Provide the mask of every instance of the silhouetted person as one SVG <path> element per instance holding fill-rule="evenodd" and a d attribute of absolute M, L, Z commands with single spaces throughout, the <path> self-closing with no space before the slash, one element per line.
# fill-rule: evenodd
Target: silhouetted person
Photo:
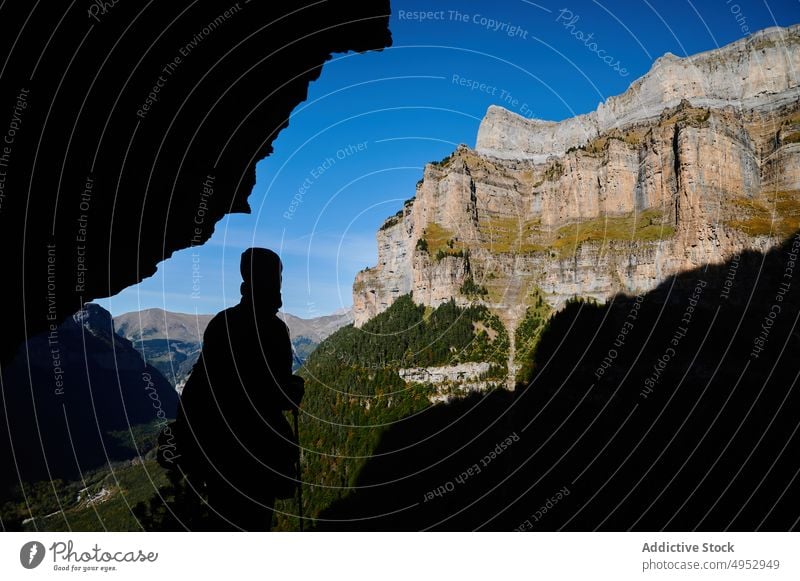
<path fill-rule="evenodd" d="M 192 459 L 184 464 L 190 472 L 189 482 L 196 487 L 205 483 L 212 520 L 207 528 L 214 530 L 269 530 L 275 498 L 290 498 L 295 488 L 294 470 L 298 449 L 284 411 L 296 408 L 303 394 L 303 380 L 292 375 L 292 350 L 288 329 L 277 313 L 282 304 L 280 291 L 282 266 L 279 256 L 267 248 L 250 248 L 242 254 L 240 268 L 243 279 L 241 303 L 214 316 L 204 334 L 202 352 L 183 391 L 181 411 L 178 418 L 183 445 L 181 452 Z"/>

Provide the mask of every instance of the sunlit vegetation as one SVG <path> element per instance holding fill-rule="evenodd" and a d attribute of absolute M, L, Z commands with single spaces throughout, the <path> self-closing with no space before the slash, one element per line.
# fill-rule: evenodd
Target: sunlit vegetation
<path fill-rule="evenodd" d="M 465 295 L 471 297 L 482 297 L 488 295 L 488 289 L 482 285 L 476 284 L 473 278 L 469 276 L 464 282 L 460 288 L 460 292 Z"/>
<path fill-rule="evenodd" d="M 657 209 L 650 209 L 625 216 L 600 216 L 596 218 L 574 224 L 563 226 L 557 230 L 550 247 L 561 259 L 574 254 L 581 245 L 591 242 L 598 243 L 617 241 L 646 242 L 653 242 L 670 238 L 674 235 L 675 230 L 673 225 L 665 223 L 664 213 Z"/>
<path fill-rule="evenodd" d="M 481 232 L 486 239 L 485 245 L 488 250 L 499 253 L 517 252 L 526 253 L 544 250 L 544 245 L 533 240 L 540 234 L 540 218 L 523 221 L 514 217 L 488 217 L 480 223 Z"/>
<path fill-rule="evenodd" d="M 543 177 L 544 180 L 553 182 L 558 180 L 564 173 L 565 169 L 563 165 L 560 161 L 556 160 L 544 171 Z"/>
<path fill-rule="evenodd" d="M 417 306 L 407 294 L 395 301 L 391 307 L 366 323 L 359 329 L 349 326 L 341 329 L 324 341 L 309 358 L 301 373 L 306 379 L 306 393 L 301 421 L 301 438 L 305 449 L 302 462 L 306 484 L 303 490 L 305 515 L 314 517 L 333 503 L 349 494 L 364 464 L 389 426 L 411 415 L 424 412 L 436 390 L 433 386 L 416 384 L 407 385 L 398 374 L 400 368 L 451 365 L 473 361 L 488 361 L 493 364 L 484 380 L 505 378 L 509 342 L 506 331 L 499 319 L 483 306 L 458 307 L 452 300 L 436 308 Z M 280 515 L 276 527 L 281 530 L 292 530 L 298 526 L 295 518 Z M 282 501 L 278 508 L 290 513 L 295 511 L 292 501 Z"/>
<path fill-rule="evenodd" d="M 546 301 L 542 291 L 534 286 L 529 292 L 528 301 L 529 305 L 526 310 L 525 316 L 517 328 L 515 334 L 515 360 L 521 363 L 516 376 L 516 382 L 526 384 L 532 379 L 534 368 L 534 354 L 548 320 L 552 313 L 552 309 Z"/>
<path fill-rule="evenodd" d="M 732 199 L 730 203 L 734 206 L 736 218 L 726 221 L 724 225 L 752 236 L 772 236 L 785 238 L 789 236 L 800 227 L 800 190 L 774 192 L 760 195 L 756 198 L 738 197 Z"/>
<path fill-rule="evenodd" d="M 423 232 L 423 236 L 416 242 L 416 249 L 428 253 L 437 260 L 441 260 L 446 257 L 450 256 L 463 257 L 466 253 L 466 248 L 452 231 L 442 226 L 435 222 L 429 222 Z"/>
<path fill-rule="evenodd" d="M 438 161 L 434 161 L 430 162 L 431 165 L 437 167 L 442 167 L 448 164 L 453 157 L 455 153 L 455 152 L 448 155 L 442 159 Z"/>
<path fill-rule="evenodd" d="M 800 131 L 796 131 L 783 136 L 781 140 L 783 144 L 791 144 L 800 142 Z"/>
<path fill-rule="evenodd" d="M 589 141 L 585 145 L 569 147 L 567 153 L 578 151 L 594 156 L 599 155 L 605 152 L 610 142 L 615 140 L 620 141 L 631 147 L 639 147 L 648 131 L 650 131 L 649 127 L 643 127 L 639 128 L 632 128 L 626 131 L 613 130 Z"/>
<path fill-rule="evenodd" d="M 684 102 L 674 109 L 671 115 L 661 120 L 659 125 L 667 126 L 679 123 L 694 127 L 701 127 L 706 126 L 711 114 L 710 109 L 699 108 L 690 106 Z"/>
<path fill-rule="evenodd" d="M 137 505 L 150 501 L 159 489 L 168 483 L 166 473 L 153 458 L 115 464 L 112 468 L 98 469 L 84 475 L 83 480 L 64 482 L 59 480 L 40 482 L 24 486 L 27 505 L 19 487 L 14 501 L 5 503 L 0 510 L 4 525 L 25 530 L 74 531 L 104 530 L 113 531 L 139 531 L 144 529 L 135 514 Z"/>
<path fill-rule="evenodd" d="M 674 235 L 674 226 L 668 223 L 663 212 L 658 209 L 650 209 L 621 216 L 612 216 L 602 215 L 596 218 L 562 226 L 552 232 L 542 230 L 539 220 L 520 221 L 514 218 L 494 218 L 486 220 L 481 226 L 481 231 L 487 239 L 483 246 L 487 249 L 495 253 L 525 253 L 548 252 L 554 257 L 563 258 L 573 255 L 583 244 L 590 243 L 623 242 L 652 242 L 667 239 Z"/>
<path fill-rule="evenodd" d="M 396 214 L 385 220 L 383 224 L 380 226 L 379 230 L 383 231 L 388 229 L 396 225 L 401 222 L 404 214 L 403 210 L 399 210 Z"/>

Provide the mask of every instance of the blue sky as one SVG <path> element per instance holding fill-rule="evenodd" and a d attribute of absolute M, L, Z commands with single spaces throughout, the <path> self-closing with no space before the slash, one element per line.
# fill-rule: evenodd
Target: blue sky
<path fill-rule="evenodd" d="M 351 306 L 351 285 L 357 271 L 377 261 L 375 234 L 382 221 L 399 210 L 404 200 L 412 197 L 425 163 L 445 157 L 461 142 L 473 147 L 479 124 L 488 106 L 496 103 L 525 116 L 557 120 L 593 110 L 599 102 L 624 90 L 666 52 L 683 56 L 721 46 L 765 27 L 800 23 L 800 3 L 796 0 L 703 0 L 530 1 L 525 0 L 432 2 L 393 0 L 391 24 L 394 46 L 381 52 L 335 55 L 309 90 L 309 98 L 294 111 L 289 124 L 274 143 L 275 153 L 257 165 L 257 182 L 250 199 L 252 215 L 230 215 L 218 223 L 213 238 L 202 247 L 179 252 L 159 265 L 157 274 L 111 298 L 99 301 L 115 314 L 153 307 L 182 312 L 213 313 L 239 302 L 238 255 L 249 246 L 267 246 L 281 253 L 284 263 L 284 310 L 307 319 Z M 418 11 L 434 12 L 422 20 Z"/>

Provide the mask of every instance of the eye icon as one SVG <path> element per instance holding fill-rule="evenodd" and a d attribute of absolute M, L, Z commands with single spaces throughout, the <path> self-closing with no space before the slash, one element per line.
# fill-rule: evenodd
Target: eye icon
<path fill-rule="evenodd" d="M 27 569 L 33 569 L 40 565 L 45 556 L 45 548 L 43 544 L 37 541 L 32 541 L 24 544 L 20 551 L 20 561 L 23 567 Z"/>

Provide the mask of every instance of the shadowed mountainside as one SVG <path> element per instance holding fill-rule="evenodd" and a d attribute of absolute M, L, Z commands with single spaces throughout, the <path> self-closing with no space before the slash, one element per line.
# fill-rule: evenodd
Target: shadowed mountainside
<path fill-rule="evenodd" d="M 88 471 L 108 465 L 111 461 L 128 459 L 148 451 L 141 448 L 140 431 L 147 425 L 162 425 L 176 415 L 177 393 L 156 368 L 146 364 L 130 341 L 115 334 L 110 313 L 95 303 L 85 307 L 53 331 L 33 338 L 20 348 L 13 362 L 4 369 L 2 384 L 4 396 L 0 410 L 9 425 L 0 432 L 0 498 L 5 497 L 6 487 L 23 482 L 54 479 L 77 480 Z"/>
<path fill-rule="evenodd" d="M 746 252 L 723 264 L 695 269 L 670 278 L 653 291 L 639 297 L 619 295 L 604 306 L 574 301 L 551 319 L 535 356 L 533 381 L 511 393 L 501 391 L 435 407 L 390 427 L 355 483 L 357 491 L 325 511 L 317 523 L 319 529 L 394 530 L 442 529 L 553 530 L 783 530 L 796 528 L 800 512 L 793 501 L 799 487 L 798 392 L 794 389 L 800 368 L 798 327 L 800 285 L 796 279 L 800 232 L 769 253 Z"/>
<path fill-rule="evenodd" d="M 49 322 L 60 322 L 93 298 L 111 296 L 153 274 L 157 264 L 177 250 L 204 243 L 212 235 L 215 223 L 227 213 L 250 212 L 247 200 L 255 181 L 255 163 L 269 154 L 280 130 L 288 125 L 290 112 L 306 98 L 308 84 L 319 76 L 323 64 L 334 53 L 380 49 L 390 44 L 388 0 L 367 3 L 253 0 L 226 4 L 210 0 L 139 3 L 100 3 L 90 6 L 60 0 L 41 7 L 18 0 L 3 3 L 0 21 L 0 52 L 9 55 L 1 70 L 0 111 L 13 142 L 3 154 L 4 185 L 0 219 L 0 241 L 6 262 L 6 321 L 0 342 L 0 363 L 8 363 L 22 341 L 46 330 Z"/>

